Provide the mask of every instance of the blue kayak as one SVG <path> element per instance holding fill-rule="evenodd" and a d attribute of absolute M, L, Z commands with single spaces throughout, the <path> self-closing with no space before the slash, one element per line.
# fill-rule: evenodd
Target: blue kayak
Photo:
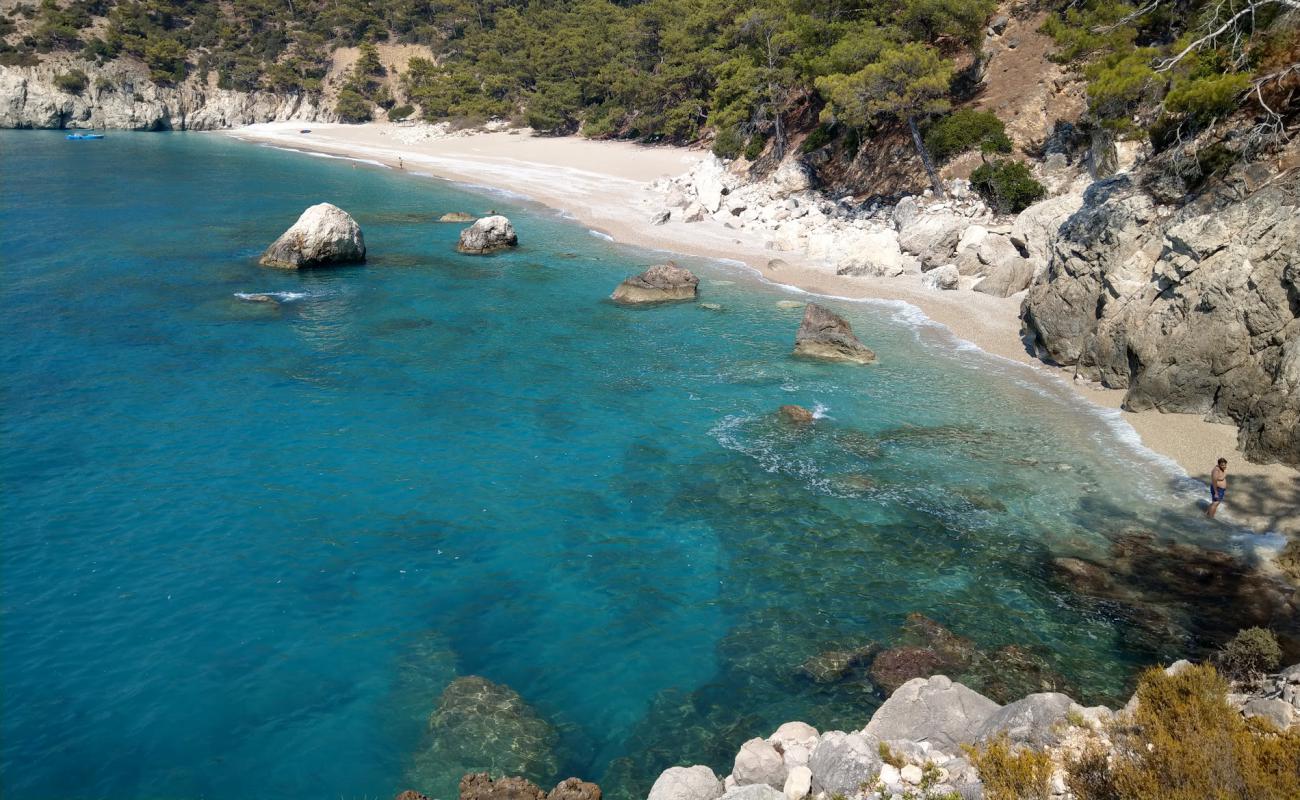
<path fill-rule="evenodd" d="M 103 134 L 89 133 L 70 133 L 65 138 L 69 140 L 97 140 L 105 138 Z"/>

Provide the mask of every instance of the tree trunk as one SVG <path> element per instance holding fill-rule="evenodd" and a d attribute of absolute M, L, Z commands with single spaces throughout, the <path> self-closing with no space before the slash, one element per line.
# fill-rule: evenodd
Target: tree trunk
<path fill-rule="evenodd" d="M 916 149 L 921 159 L 925 169 L 930 179 L 935 196 L 944 200 L 946 196 L 927 149 L 926 149 L 919 131 L 915 116 L 909 116 L 907 120 Z"/>

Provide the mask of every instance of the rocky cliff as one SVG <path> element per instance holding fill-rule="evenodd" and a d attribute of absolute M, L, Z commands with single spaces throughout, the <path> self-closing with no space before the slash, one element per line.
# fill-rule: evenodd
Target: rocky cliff
<path fill-rule="evenodd" d="M 1061 225 L 1049 247 L 1048 268 L 1033 282 L 1022 308 L 1025 333 L 1043 357 L 1075 369 L 1079 376 L 1127 391 L 1125 408 L 1202 414 L 1209 420 L 1238 424 L 1240 448 L 1253 460 L 1300 465 L 1300 168 L 1279 173 L 1265 167 L 1241 173 L 1176 210 L 1162 206 L 1130 175 L 1096 183 L 1086 192 L 1082 207 Z"/>
<path fill-rule="evenodd" d="M 226 90 L 192 79 L 175 86 L 163 86 L 150 81 L 145 65 L 125 58 L 102 65 L 73 58 L 59 58 L 31 67 L 0 66 L 0 128 L 108 128 L 138 130 L 211 130 L 264 122 L 288 120 L 334 121 L 333 111 L 319 107 L 310 96 Z M 68 74 L 77 69 L 86 75 L 85 87 L 78 91 L 69 91 L 59 86 L 55 77 Z"/>

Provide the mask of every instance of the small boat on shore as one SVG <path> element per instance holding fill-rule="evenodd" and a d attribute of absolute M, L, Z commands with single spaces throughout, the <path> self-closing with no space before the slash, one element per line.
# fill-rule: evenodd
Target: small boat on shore
<path fill-rule="evenodd" d="M 104 134 L 92 133 L 69 133 L 66 137 L 67 140 L 99 140 L 105 138 Z"/>

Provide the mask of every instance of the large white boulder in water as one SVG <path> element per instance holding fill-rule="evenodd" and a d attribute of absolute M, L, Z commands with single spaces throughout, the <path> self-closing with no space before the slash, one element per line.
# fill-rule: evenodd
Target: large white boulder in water
<path fill-rule="evenodd" d="M 320 203 L 305 210 L 294 224 L 279 237 L 262 255 L 260 263 L 266 266 L 293 269 L 332 264 L 359 263 L 365 261 L 366 251 L 362 231 L 354 219 L 346 212 L 330 203 Z"/>
<path fill-rule="evenodd" d="M 616 288 L 610 298 L 616 302 L 629 305 L 653 303 L 688 301 L 697 299 L 699 279 L 688 270 L 671 263 L 653 266 L 638 275 L 627 278 Z"/>
<path fill-rule="evenodd" d="M 511 222 L 505 216 L 495 215 L 479 219 L 472 225 L 461 232 L 457 248 L 459 252 L 469 254 L 486 254 L 517 245 L 517 236 Z"/>
<path fill-rule="evenodd" d="M 858 340 L 848 322 L 838 315 L 815 303 L 808 303 L 797 334 L 794 352 L 796 356 L 871 365 L 877 360 L 875 354 Z"/>

